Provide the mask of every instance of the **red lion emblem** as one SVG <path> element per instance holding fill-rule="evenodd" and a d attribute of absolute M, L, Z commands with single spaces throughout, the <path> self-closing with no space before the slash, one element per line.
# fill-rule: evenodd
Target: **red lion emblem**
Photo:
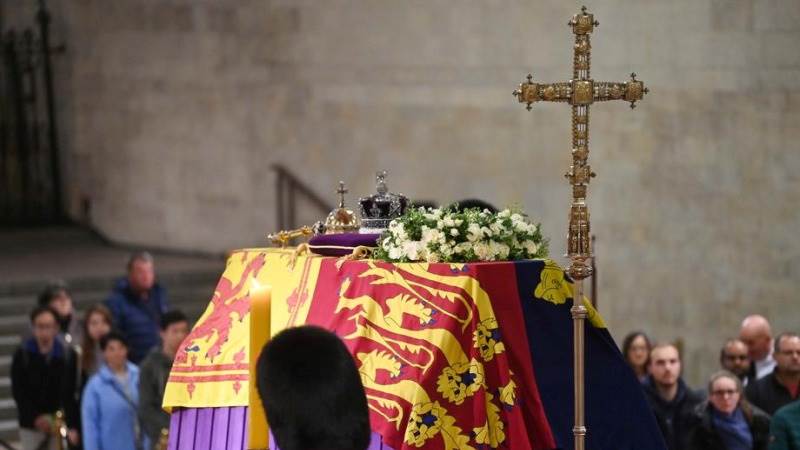
<path fill-rule="evenodd" d="M 184 341 L 176 356 L 175 364 L 188 364 L 188 353 L 199 351 L 199 347 L 193 344 L 198 340 L 205 338 L 206 342 L 215 337 L 215 340 L 204 356 L 211 362 L 221 353 L 221 349 L 228 339 L 235 315 L 241 322 L 250 309 L 249 293 L 241 293 L 250 278 L 256 277 L 265 264 L 265 254 L 260 253 L 247 264 L 237 283 L 234 286 L 233 281 L 223 276 L 216 287 L 211 303 L 212 313 L 203 321 L 198 323 Z M 196 358 L 193 354 L 192 361 L 193 366 Z"/>

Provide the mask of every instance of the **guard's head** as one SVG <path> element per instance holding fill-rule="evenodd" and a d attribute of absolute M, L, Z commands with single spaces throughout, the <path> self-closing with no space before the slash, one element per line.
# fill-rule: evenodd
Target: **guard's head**
<path fill-rule="evenodd" d="M 264 347 L 257 361 L 257 386 L 270 428 L 275 438 L 277 446 L 283 450 L 363 450 L 368 447 L 370 439 L 369 415 L 364 389 L 353 359 L 342 341 L 334 334 L 318 327 L 304 326 L 284 330 L 275 336 Z"/>
<path fill-rule="evenodd" d="M 458 210 L 463 212 L 468 209 L 472 209 L 476 208 L 481 211 L 488 210 L 492 213 L 497 213 L 499 210 L 493 205 L 486 201 L 480 199 L 472 198 L 464 199 L 454 203 L 451 206 Z"/>

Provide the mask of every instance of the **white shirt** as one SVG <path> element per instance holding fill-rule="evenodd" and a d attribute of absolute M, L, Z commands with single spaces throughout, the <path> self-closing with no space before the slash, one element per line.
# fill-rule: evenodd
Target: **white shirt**
<path fill-rule="evenodd" d="M 772 345 L 770 352 L 763 360 L 755 361 L 756 373 L 756 379 L 760 379 L 773 372 L 776 365 L 776 362 L 773 357 Z"/>

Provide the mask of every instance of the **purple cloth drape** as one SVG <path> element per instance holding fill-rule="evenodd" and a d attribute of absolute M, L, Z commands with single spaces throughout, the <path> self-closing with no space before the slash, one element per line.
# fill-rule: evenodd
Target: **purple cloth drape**
<path fill-rule="evenodd" d="M 218 407 L 216 408 L 175 408 L 171 416 L 168 450 L 247 450 L 248 422 L 248 407 Z M 373 432 L 368 450 L 394 450 L 383 443 L 380 435 Z M 269 449 L 274 450 L 279 450 L 275 445 L 273 437 L 270 433 Z"/>

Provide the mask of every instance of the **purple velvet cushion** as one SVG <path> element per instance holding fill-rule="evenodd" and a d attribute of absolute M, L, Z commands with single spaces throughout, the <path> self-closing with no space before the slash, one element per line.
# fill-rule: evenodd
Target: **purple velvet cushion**
<path fill-rule="evenodd" d="M 351 254 L 354 249 L 359 246 L 376 247 L 380 234 L 340 233 L 342 234 L 333 234 L 319 235 L 312 237 L 308 243 L 310 249 L 313 253 L 326 256 L 342 256 Z"/>

